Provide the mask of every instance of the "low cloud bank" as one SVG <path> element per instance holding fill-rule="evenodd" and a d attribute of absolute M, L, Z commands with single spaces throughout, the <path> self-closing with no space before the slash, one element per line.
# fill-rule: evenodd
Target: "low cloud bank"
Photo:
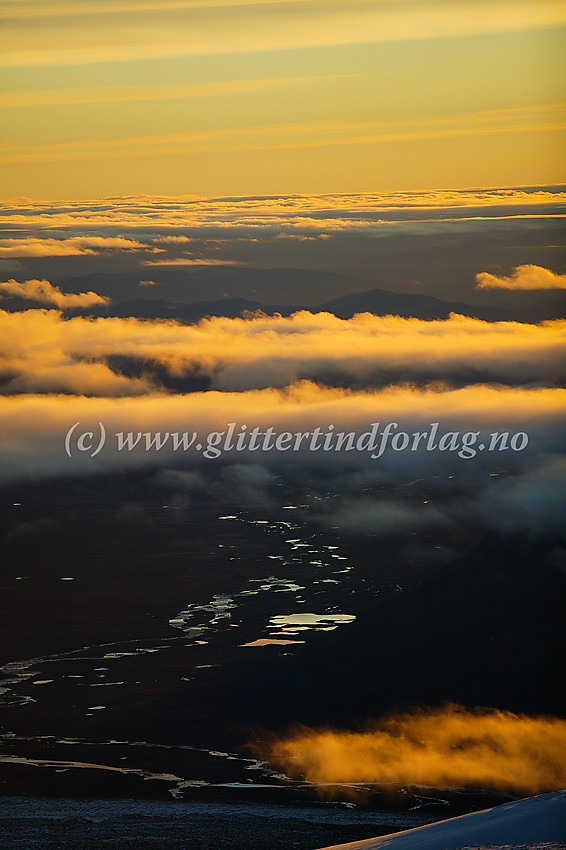
<path fill-rule="evenodd" d="M 453 314 L 448 320 L 428 321 L 365 313 L 346 320 L 327 313 L 298 312 L 289 317 L 259 315 L 247 319 L 216 317 L 188 326 L 165 320 L 146 321 L 132 318 L 64 319 L 60 311 L 30 310 L 16 313 L 0 312 L 0 336 L 3 340 L 3 392 L 64 392 L 102 396 L 133 395 L 166 389 L 183 393 L 194 388 L 236 392 L 274 387 L 282 388 L 301 380 L 359 389 L 396 383 L 420 384 L 439 381 L 459 386 L 476 383 L 566 385 L 566 320 L 554 320 L 536 325 L 507 322 L 486 322 Z M 65 295 L 46 281 L 9 282 L 0 285 L 0 293 L 15 294 L 64 307 L 104 302 L 96 293 Z"/>
<path fill-rule="evenodd" d="M 338 476 L 346 469 L 374 469 L 393 479 L 410 480 L 427 475 L 448 474 L 478 468 L 488 471 L 518 468 L 539 455 L 561 454 L 566 430 L 566 389 L 517 389 L 476 385 L 454 391 L 395 387 L 379 391 L 357 392 L 327 388 L 305 382 L 283 389 L 252 390 L 238 393 L 198 392 L 187 395 L 158 394 L 113 398 L 24 394 L 0 399 L 0 466 L 6 478 L 64 473 L 73 474 L 167 464 L 207 465 L 224 462 L 259 463 L 274 469 L 310 468 Z M 272 428 L 278 434 L 313 433 L 318 427 L 323 434 L 312 451 L 310 438 L 297 446 L 294 438 L 277 450 L 223 450 L 229 423 L 234 423 L 234 435 Z M 490 441 L 492 433 L 528 434 L 528 444 L 521 450 L 512 449 L 480 450 L 464 457 L 457 449 L 467 432 L 479 432 Z M 423 439 L 414 451 L 404 436 L 393 445 L 392 434 L 432 431 L 431 423 L 439 422 L 439 434 L 455 432 L 433 451 Z M 367 435 L 359 448 L 325 451 L 325 432 L 344 433 Z M 392 422 L 386 451 L 375 459 L 367 449 L 372 423 L 379 423 L 380 433 Z M 82 433 L 99 432 L 101 422 L 108 437 L 105 447 L 96 455 L 75 445 Z M 133 450 L 118 449 L 116 433 L 131 434 L 138 442 Z M 175 448 L 172 434 L 186 434 L 193 440 L 189 449 Z M 72 459 L 65 453 L 65 436 L 75 423 L 79 423 L 73 433 Z M 206 457 L 204 450 L 210 442 L 217 448 Z M 163 445 L 158 449 L 154 438 L 157 433 Z"/>

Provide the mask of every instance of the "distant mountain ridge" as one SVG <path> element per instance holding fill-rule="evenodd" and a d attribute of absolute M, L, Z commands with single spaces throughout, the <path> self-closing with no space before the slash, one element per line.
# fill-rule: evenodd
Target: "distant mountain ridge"
<path fill-rule="evenodd" d="M 289 305 L 283 306 L 275 305 L 266 305 L 262 303 L 241 298 L 227 298 L 201 302 L 181 304 L 158 299 L 138 299 L 113 305 L 107 310 L 103 311 L 105 315 L 124 317 L 133 316 L 140 318 L 173 318 L 177 320 L 191 323 L 199 320 L 207 316 L 227 317 L 232 318 L 260 311 L 270 315 L 278 313 L 287 316 L 297 311 L 305 308 Z"/>
<path fill-rule="evenodd" d="M 499 307 L 475 306 L 462 302 L 447 302 L 432 296 L 418 293 L 398 293 L 377 288 L 361 293 L 344 296 L 321 304 L 316 310 L 330 312 L 341 318 L 347 319 L 358 313 L 367 312 L 379 315 L 398 315 L 406 318 L 439 319 L 447 318 L 452 312 L 492 321 L 509 319 L 511 310 Z"/>
<path fill-rule="evenodd" d="M 338 275 L 333 276 L 329 287 L 323 288 L 324 276 L 320 273 L 310 273 L 302 286 L 286 286 L 286 280 L 280 279 L 281 270 L 266 270 L 261 270 L 269 279 L 269 286 L 286 294 L 290 298 L 286 303 L 270 302 L 260 296 L 273 296 L 255 280 L 258 287 L 257 298 L 229 294 L 216 287 L 198 286 L 191 293 L 212 291 L 215 297 L 186 302 L 180 282 L 176 280 L 173 288 L 163 285 L 170 297 L 150 298 L 144 296 L 151 293 L 161 294 L 162 287 L 158 284 L 146 286 L 142 295 L 138 283 L 132 284 L 132 275 L 94 275 L 54 281 L 64 292 L 83 292 L 92 290 L 112 298 L 108 305 L 69 310 L 64 311 L 66 315 L 129 317 L 144 319 L 172 319 L 184 323 L 194 323 L 207 316 L 213 316 L 233 318 L 260 311 L 269 316 L 280 314 L 284 317 L 301 310 L 307 310 L 313 313 L 327 312 L 346 320 L 358 313 L 369 313 L 380 316 L 391 315 L 424 320 L 442 320 L 454 313 L 486 321 L 513 321 L 532 323 L 566 317 L 566 293 L 550 297 L 548 292 L 543 291 L 540 298 L 525 299 L 525 293 L 512 293 L 516 302 L 506 306 L 484 304 L 474 305 L 465 302 L 444 300 L 427 294 L 396 292 L 380 288 L 344 295 L 312 304 L 306 294 L 312 282 L 315 291 L 322 292 L 336 287 L 343 292 L 348 280 Z M 0 310 L 19 311 L 41 306 L 49 308 L 54 306 L 17 298 L 3 297 L 0 301 Z M 256 289 L 250 285 L 245 288 L 255 293 Z M 134 292 L 138 297 L 127 297 Z"/>
<path fill-rule="evenodd" d="M 192 323 L 208 316 L 236 317 L 260 311 L 268 315 L 280 314 L 286 317 L 300 310 L 308 310 L 313 313 L 327 312 L 346 320 L 359 313 L 371 313 L 375 315 L 394 315 L 425 320 L 446 319 L 452 312 L 486 321 L 516 321 L 530 323 L 566 317 L 566 296 L 542 303 L 509 308 L 444 301 L 435 297 L 418 293 L 397 293 L 377 288 L 364 292 L 345 296 L 324 302 L 315 306 L 307 307 L 296 304 L 274 305 L 241 298 L 227 298 L 183 304 L 156 299 L 139 299 L 112 304 L 106 309 L 87 312 L 113 316 L 147 318 L 166 318 Z"/>

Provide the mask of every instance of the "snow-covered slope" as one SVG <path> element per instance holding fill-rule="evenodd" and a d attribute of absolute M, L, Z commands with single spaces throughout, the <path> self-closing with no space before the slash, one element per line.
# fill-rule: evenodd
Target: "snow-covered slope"
<path fill-rule="evenodd" d="M 367 850 L 380 850 L 385 847 L 395 850 L 471 850 L 503 848 L 510 850 L 566 850 L 566 790 L 532 797 L 478 812 L 394 834 L 356 842 L 334 846 L 325 850 Z"/>

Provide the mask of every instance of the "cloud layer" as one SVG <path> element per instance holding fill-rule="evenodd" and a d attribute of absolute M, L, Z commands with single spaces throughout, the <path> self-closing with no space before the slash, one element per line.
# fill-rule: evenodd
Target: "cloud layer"
<path fill-rule="evenodd" d="M 437 223 L 460 220 L 476 228 L 483 218 L 493 219 L 561 214 L 566 196 L 562 188 L 537 186 L 466 190 L 447 190 L 379 193 L 296 194 L 217 197 L 140 195 L 98 200 L 55 202 L 51 203 L 22 198 L 0 203 L 0 223 L 8 227 L 29 228 L 30 233 L 60 230 L 60 237 L 130 235 L 134 232 L 150 235 L 195 235 L 195 229 L 210 238 L 218 235 L 223 228 L 262 235 L 286 232 L 308 235 L 345 229 L 372 230 L 381 235 L 385 223 L 422 222 Z"/>
<path fill-rule="evenodd" d="M 0 465 L 4 479 L 62 474 L 77 475 L 119 469 L 133 469 L 156 465 L 211 467 L 224 463 L 259 464 L 280 472 L 314 470 L 340 481 L 344 471 L 357 469 L 379 473 L 383 480 L 408 481 L 427 476 L 471 473 L 472 469 L 516 471 L 539 456 L 560 454 L 566 429 L 566 390 L 552 389 L 530 390 L 474 386 L 452 391 L 416 390 L 407 386 L 369 392 L 352 392 L 304 383 L 282 390 L 267 389 L 242 392 L 204 392 L 187 395 L 146 395 L 134 398 L 112 398 L 25 394 L 0 400 L 0 426 L 3 436 L 0 452 Z M 425 442 L 403 451 L 391 449 L 375 460 L 367 449 L 325 451 L 321 446 L 311 451 L 309 440 L 282 450 L 222 450 L 230 421 L 235 423 L 235 431 L 273 428 L 276 434 L 314 431 L 318 426 L 324 433 L 334 424 L 333 434 L 354 432 L 359 436 L 371 430 L 371 423 L 398 423 L 398 430 L 411 434 L 431 430 L 431 423 L 440 422 L 441 433 L 479 431 L 489 443 L 491 433 L 526 433 L 530 439 L 524 450 L 482 451 L 467 459 L 451 448 L 449 440 L 442 450 L 427 451 Z M 137 448 L 120 448 L 117 435 L 132 432 Z M 172 434 L 183 435 L 196 435 L 187 450 L 174 444 Z M 99 442 L 102 422 L 107 437 L 103 450 L 94 457 L 89 445 Z M 70 458 L 65 451 L 65 437 L 74 425 Z M 164 445 L 158 450 L 152 437 L 157 431 Z M 221 452 L 204 453 L 209 446 L 221 446 Z M 92 432 L 81 447 L 77 440 L 86 432 Z M 98 377 L 96 372 L 90 377 L 93 385 Z"/>
<path fill-rule="evenodd" d="M 21 269 L 22 278 L 48 278 L 66 288 L 61 279 L 90 273 L 129 272 L 133 278 L 120 280 L 118 291 L 107 276 L 100 279 L 101 293 L 122 301 L 140 297 L 137 280 L 153 279 L 164 286 L 159 297 L 172 302 L 187 302 L 228 296 L 246 298 L 268 304 L 307 306 L 322 304 L 335 297 L 380 287 L 388 290 L 428 294 L 454 301 L 457 280 L 459 301 L 495 300 L 498 292 L 474 288 L 475 276 L 484 269 L 503 268 L 516 257 L 523 259 L 528 245 L 530 263 L 553 269 L 556 262 L 566 195 L 560 186 L 535 186 L 473 190 L 225 197 L 126 196 L 94 201 L 44 202 L 20 198 L 0 204 L 0 264 L 11 263 L 10 276 Z M 225 266 L 216 272 L 206 266 Z M 253 269 L 248 276 L 241 266 Z"/>
<path fill-rule="evenodd" d="M 557 386 L 565 381 L 566 321 L 532 325 L 484 322 L 453 315 L 448 321 L 426 321 L 362 314 L 349 320 L 304 311 L 289 317 L 211 318 L 189 327 L 165 320 L 63 318 L 60 311 L 37 309 L 11 313 L 0 310 L 3 397 L 0 401 L 1 465 L 5 478 L 87 473 L 161 465 L 199 467 L 203 464 L 250 464 L 283 473 L 310 468 L 346 487 L 345 470 L 396 483 L 429 476 L 505 470 L 522 475 L 484 496 L 475 494 L 449 508 L 409 503 L 392 496 L 387 500 L 356 496 L 361 482 L 316 521 L 347 532 L 389 534 L 458 522 L 466 514 L 483 523 L 496 515 L 502 528 L 561 532 L 555 509 L 566 497 L 556 477 L 566 429 L 566 390 Z M 332 434 L 367 433 L 374 423 L 395 423 L 386 453 L 374 459 L 366 449 L 348 449 L 348 437 L 339 451 L 310 448 L 310 439 L 282 450 L 209 451 L 210 433 L 219 435 L 211 445 L 218 445 L 232 421 L 237 429 L 313 434 L 316 428 Z M 8 293 L 75 306 L 92 294 L 68 295 L 41 281 L 7 284 Z M 75 446 L 72 458 L 65 453 L 65 436 L 76 423 L 75 441 L 85 432 L 100 433 L 101 422 L 109 440 L 97 457 Z M 478 451 L 478 444 L 503 431 L 528 435 L 524 450 Z M 415 433 L 429 432 L 434 422 L 447 437 L 439 450 L 428 451 L 428 442 L 415 442 Z M 207 451 L 175 449 L 173 436 L 187 432 Z M 133 451 L 117 449 L 117 434 L 131 432 L 138 445 Z M 157 432 L 164 445 L 143 450 L 146 440 Z"/>
<path fill-rule="evenodd" d="M 563 385 L 566 380 L 566 321 L 560 320 L 534 325 L 509 322 L 491 323 L 454 315 L 444 322 L 360 314 L 346 321 L 328 313 L 299 312 L 290 317 L 260 315 L 249 319 L 215 317 L 187 326 L 164 320 L 145 321 L 131 318 L 64 319 L 58 311 L 35 310 L 16 313 L 0 312 L 0 332 L 4 341 L 4 392 L 65 392 L 104 395 L 127 395 L 162 390 L 211 389 L 230 392 L 288 386 L 302 380 L 353 388 L 379 387 L 402 382 L 421 384 L 438 381 L 451 385 L 482 383 Z M 93 293 L 68 296 L 44 281 L 29 281 L 22 285 L 12 281 L 0 285 L 0 292 L 68 307 L 105 302 Z"/>

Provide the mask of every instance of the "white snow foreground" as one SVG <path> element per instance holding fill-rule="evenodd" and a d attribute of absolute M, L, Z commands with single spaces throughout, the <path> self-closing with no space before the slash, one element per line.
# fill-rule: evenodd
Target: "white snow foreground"
<path fill-rule="evenodd" d="M 402 832 L 321 849 L 326 850 L 380 850 L 385 847 L 394 850 L 472 850 L 544 850 L 566 850 L 566 789 L 533 797 Z"/>

